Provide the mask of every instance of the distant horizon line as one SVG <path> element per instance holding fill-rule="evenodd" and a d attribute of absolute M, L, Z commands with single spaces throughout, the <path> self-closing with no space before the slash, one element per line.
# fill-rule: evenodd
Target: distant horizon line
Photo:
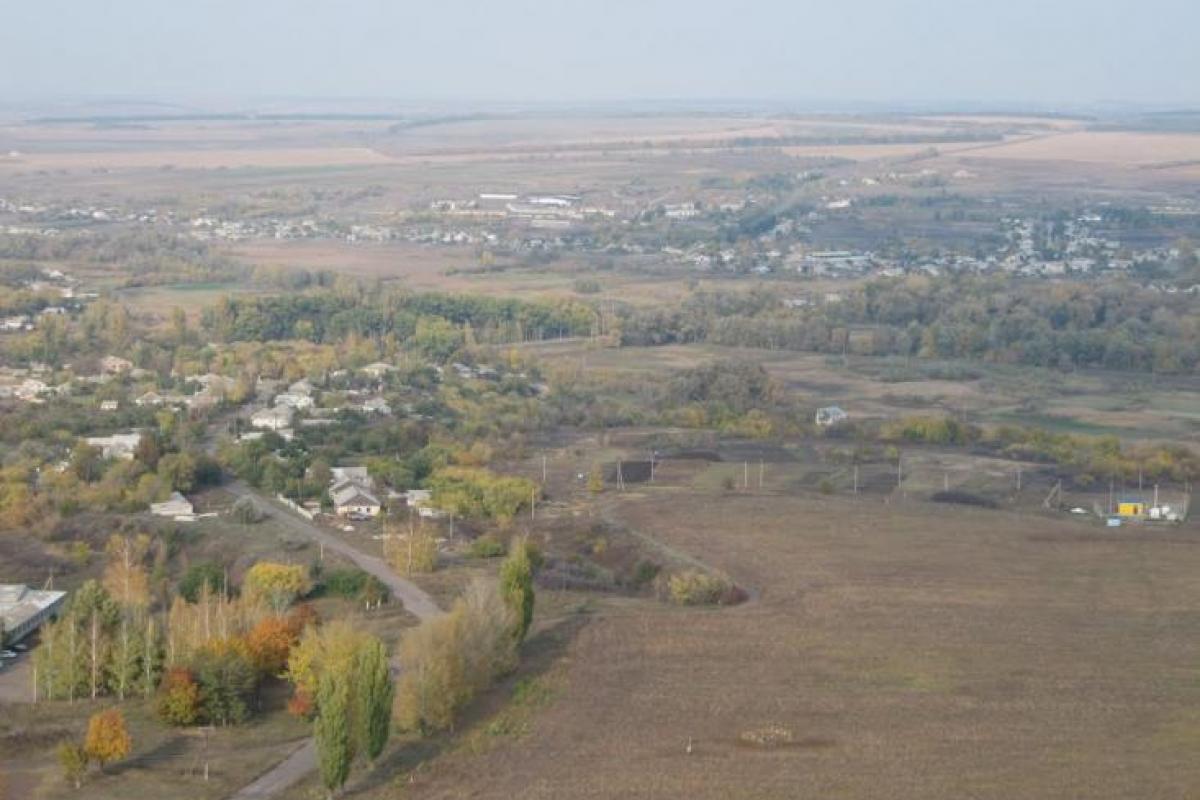
<path fill-rule="evenodd" d="M 1200 103 L 1096 102 L 1051 103 L 1042 101 L 904 100 L 887 101 L 732 97 L 690 98 L 684 97 L 551 100 L 429 98 L 367 95 L 349 96 L 270 94 L 240 96 L 213 94 L 175 95 L 128 93 L 63 94 L 0 100 L 0 108 L 33 115 L 23 121 L 43 124 L 79 122 L 265 121 L 399 121 L 453 115 L 481 118 L 555 113 L 576 115 L 597 114 L 653 116 L 676 113 L 698 114 L 802 114 L 809 115 L 870 114 L 1024 116 L 1083 119 L 1122 114 L 1161 115 L 1200 115 Z M 126 106 L 128 110 L 103 113 L 103 107 Z M 375 106 L 371 109 L 349 110 L 353 106 Z"/>

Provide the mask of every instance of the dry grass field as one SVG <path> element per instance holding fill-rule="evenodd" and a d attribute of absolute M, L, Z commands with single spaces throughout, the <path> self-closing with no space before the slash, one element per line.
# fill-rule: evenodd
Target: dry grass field
<path fill-rule="evenodd" d="M 1200 161 L 1200 135 L 1130 132 L 1077 131 L 1026 139 L 989 147 L 980 157 L 991 159 L 1041 160 L 1048 161 L 1074 161 L 1105 164 L 1117 167 L 1148 167 Z"/>
<path fill-rule="evenodd" d="M 1200 173 L 1200 134 L 1064 130 L 1051 133 L 1011 139 L 1004 142 L 963 148 L 954 153 L 943 147 L 941 157 L 926 162 L 927 166 L 949 172 L 965 169 L 977 175 L 971 186 L 974 191 L 1077 193 L 1103 192 L 1126 200 L 1147 193 L 1190 191 Z"/>
<path fill-rule="evenodd" d="M 477 246 L 424 245 L 404 242 L 372 244 L 304 240 L 290 241 L 265 240 L 241 243 L 232 248 L 232 254 L 250 265 L 328 271 L 396 283 L 412 290 L 484 293 L 529 298 L 613 299 L 645 306 L 678 301 L 690 291 L 684 281 L 675 276 L 622 270 L 599 273 L 587 269 L 579 259 L 566 256 L 544 266 L 526 267 L 500 262 L 492 269 L 481 268 Z M 710 279 L 700 282 L 705 289 L 744 290 L 757 282 L 738 278 Z M 575 290 L 574 283 L 580 276 L 597 280 L 601 292 L 584 297 Z"/>
<path fill-rule="evenodd" d="M 613 603 L 588 623 L 563 656 L 564 685 L 523 735 L 482 750 L 466 748 L 435 760 L 402 782 L 409 797 L 838 798 L 1191 797 L 1200 781 L 1200 719 L 1192 710 L 1200 696 L 1200 589 L 1192 578 L 1200 564 L 1194 530 L 1156 533 L 1132 529 L 1111 533 L 1086 524 L 1006 513 L 822 497 L 760 499 L 663 489 L 628 497 L 617 513 L 632 526 L 727 572 L 757 596 L 745 606 L 719 610 L 680 610 L 647 604 Z"/>

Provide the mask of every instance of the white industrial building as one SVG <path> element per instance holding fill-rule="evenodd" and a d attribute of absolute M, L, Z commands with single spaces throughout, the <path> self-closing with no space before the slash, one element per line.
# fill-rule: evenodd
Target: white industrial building
<path fill-rule="evenodd" d="M 19 641 L 38 629 L 43 623 L 57 615 L 65 601 L 67 592 L 47 590 L 35 590 L 20 584 L 0 584 L 0 620 L 3 624 L 4 644 L 10 645 Z"/>

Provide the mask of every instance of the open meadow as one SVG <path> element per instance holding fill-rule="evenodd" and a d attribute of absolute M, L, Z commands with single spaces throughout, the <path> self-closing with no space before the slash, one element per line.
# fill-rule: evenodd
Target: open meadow
<path fill-rule="evenodd" d="M 692 610 L 612 602 L 590 617 L 561 659 L 562 685 L 522 735 L 493 734 L 489 748 L 461 748 L 426 765 L 403 782 L 412 797 L 846 797 L 919 798 L 1053 796 L 1186 798 L 1200 779 L 1193 756 L 1200 729 L 1195 713 L 1200 597 L 1191 577 L 1200 564 L 1194 529 L 1104 531 L 1095 525 L 1022 514 L 846 497 L 764 497 L 673 488 L 641 489 L 621 497 L 612 514 L 632 528 L 724 571 L 751 593 L 751 602 L 728 609 Z"/>

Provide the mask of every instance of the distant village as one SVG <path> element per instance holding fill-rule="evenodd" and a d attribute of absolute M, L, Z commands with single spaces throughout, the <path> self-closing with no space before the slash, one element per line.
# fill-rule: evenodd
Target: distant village
<path fill-rule="evenodd" d="M 1103 216 L 1092 209 L 1055 223 L 1019 216 L 1002 217 L 983 252 L 958 252 L 948 247 L 929 257 L 890 257 L 871 250 L 819 247 L 816 227 L 855 213 L 868 200 L 850 190 L 894 184 L 912 186 L 934 181 L 974 179 L 965 169 L 945 177 L 929 169 L 823 182 L 830 192 L 818 196 L 811 210 L 799 216 L 770 216 L 778 198 L 768 192 L 752 189 L 703 192 L 703 197 L 626 195 L 615 191 L 602 195 L 487 190 L 464 198 L 438 198 L 423 207 L 378 213 L 381 221 L 340 220 L 328 215 L 228 217 L 202 211 L 191 215 L 165 209 L 38 204 L 0 197 L 0 221 L 11 216 L 18 224 L 0 225 L 0 232 L 50 237 L 117 224 L 164 227 L 198 241 L 235 242 L 258 240 L 337 240 L 358 244 L 400 242 L 432 246 L 470 246 L 480 250 L 516 253 L 573 252 L 605 256 L 641 256 L 695 270 L 829 279 L 999 273 L 1029 277 L 1085 276 L 1102 272 L 1125 272 L 1179 256 L 1169 245 L 1135 248 L 1102 231 Z M 1200 205 L 1183 201 L 1149 210 L 1170 217 L 1200 216 Z M 736 241 L 711 236 L 711 230 L 734 227 L 756 215 L 771 221 L 766 227 L 743 226 Z M 0 332 L 32 329 L 33 318 L 0 319 Z M 823 179 L 820 172 L 804 171 L 788 178 L 796 186 Z M 74 299 L 70 283 L 59 286 L 65 299 Z M 43 314 L 61 313 L 61 308 L 47 308 Z"/>

